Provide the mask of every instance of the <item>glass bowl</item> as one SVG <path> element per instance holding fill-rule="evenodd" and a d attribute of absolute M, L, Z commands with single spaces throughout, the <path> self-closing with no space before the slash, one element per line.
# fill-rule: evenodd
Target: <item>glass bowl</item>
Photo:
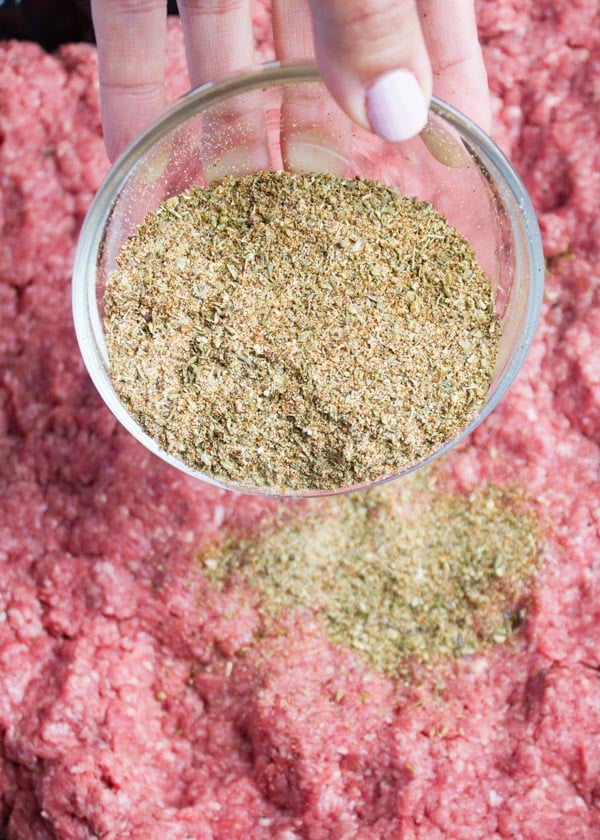
<path fill-rule="evenodd" d="M 389 481 L 427 464 L 464 439 L 491 413 L 510 387 L 523 363 L 537 325 L 543 296 L 544 264 L 540 234 L 531 202 L 517 174 L 492 140 L 466 117 L 444 102 L 432 99 L 428 126 L 419 137 L 401 144 L 389 143 L 349 121 L 328 93 L 315 66 L 274 62 L 201 86 L 183 97 L 128 148 L 111 169 L 93 201 L 82 228 L 74 264 L 73 305 L 75 328 L 82 356 L 95 386 L 114 415 L 142 444 L 171 465 L 192 476 L 224 488 L 254 494 L 289 496 L 331 495 Z M 329 490 L 310 488 L 287 492 L 223 481 L 194 469 L 160 447 L 127 411 L 111 384 L 103 326 L 104 285 L 122 245 L 141 220 L 162 201 L 189 188 L 228 174 L 240 175 L 259 170 L 286 168 L 298 171 L 330 171 L 340 176 L 373 179 L 398 187 L 402 193 L 429 201 L 468 239 L 493 287 L 497 312 L 503 327 L 495 370 L 485 404 L 465 429 L 424 459 L 399 472 L 366 483 Z"/>

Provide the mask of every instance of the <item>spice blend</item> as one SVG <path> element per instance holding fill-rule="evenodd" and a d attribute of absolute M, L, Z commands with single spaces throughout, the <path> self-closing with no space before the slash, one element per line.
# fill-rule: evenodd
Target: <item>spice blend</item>
<path fill-rule="evenodd" d="M 258 592 L 267 632 L 284 613 L 306 608 L 321 618 L 325 631 L 334 642 L 354 649 L 387 675 L 408 674 L 415 663 L 433 665 L 443 659 L 471 654 L 494 643 L 504 643 L 521 622 L 524 599 L 538 556 L 537 522 L 522 493 L 487 484 L 468 496 L 439 492 L 422 482 L 403 480 L 401 484 L 318 502 L 317 510 L 304 515 L 294 514 L 270 523 L 252 538 L 238 539 L 208 549 L 199 557 L 205 572 L 216 586 L 245 584 Z"/>
<path fill-rule="evenodd" d="M 341 488 L 391 475 L 423 459 L 465 428 L 483 404 L 492 377 L 500 334 L 491 287 L 466 240 L 428 203 L 402 196 L 397 190 L 374 181 L 344 180 L 325 174 L 295 175 L 283 172 L 262 172 L 241 178 L 228 177 L 205 188 L 196 187 L 163 203 L 124 244 L 105 294 L 106 337 L 114 388 L 138 422 L 162 447 L 192 467 L 225 481 L 279 491 Z"/>

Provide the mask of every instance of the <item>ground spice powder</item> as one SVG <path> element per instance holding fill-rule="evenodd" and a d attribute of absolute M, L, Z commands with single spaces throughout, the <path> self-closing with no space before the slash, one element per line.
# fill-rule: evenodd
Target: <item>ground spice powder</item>
<path fill-rule="evenodd" d="M 279 491 L 341 488 L 391 475 L 429 455 L 464 428 L 484 403 L 494 368 L 500 331 L 491 288 L 469 245 L 429 203 L 402 196 L 396 189 L 371 181 L 340 179 L 327 174 L 294 175 L 282 172 L 261 172 L 239 179 L 228 177 L 205 188 L 196 187 L 167 201 L 146 218 L 124 245 L 105 292 L 105 322 L 112 381 L 120 397 L 142 426 L 165 450 L 218 479 Z"/>
<path fill-rule="evenodd" d="M 520 491 L 485 485 L 469 496 L 438 492 L 430 483 L 402 480 L 394 486 L 320 501 L 313 512 L 289 514 L 267 524 L 254 538 L 232 539 L 228 543 L 206 549 L 199 560 L 214 586 L 245 585 L 257 590 L 267 630 L 275 628 L 280 615 L 303 608 L 319 616 L 328 635 L 336 643 L 354 648 L 386 675 L 408 675 L 415 664 L 433 665 L 448 658 L 471 654 L 490 645 L 505 642 L 521 623 L 527 588 L 537 565 L 539 531 L 534 513 Z"/>

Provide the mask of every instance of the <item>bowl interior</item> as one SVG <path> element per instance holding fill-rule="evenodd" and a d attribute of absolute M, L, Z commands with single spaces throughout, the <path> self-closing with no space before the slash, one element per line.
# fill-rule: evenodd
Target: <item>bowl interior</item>
<path fill-rule="evenodd" d="M 450 442 L 412 470 L 449 448 L 468 433 L 489 413 L 509 386 L 523 360 L 537 322 L 543 282 L 541 248 L 535 217 L 521 183 L 495 145 L 462 115 L 435 99 L 432 104 L 429 124 L 421 136 L 402 144 L 391 144 L 353 124 L 338 107 L 312 67 L 272 65 L 189 93 L 122 156 L 113 168 L 94 202 L 82 231 L 74 275 L 74 302 L 76 327 L 83 355 L 94 381 L 110 408 L 139 440 L 169 462 L 195 476 L 220 484 L 158 449 L 124 409 L 110 383 L 102 324 L 105 283 L 122 245 L 142 219 L 162 201 L 195 184 L 203 185 L 226 175 L 240 175 L 259 170 L 326 171 L 348 178 L 376 179 L 407 194 L 430 202 L 469 240 L 495 291 L 496 306 L 503 328 L 497 363 L 486 406 L 460 437 Z M 268 493 L 264 488 L 223 485 L 247 492 Z M 314 491 L 292 495 L 318 495 Z"/>

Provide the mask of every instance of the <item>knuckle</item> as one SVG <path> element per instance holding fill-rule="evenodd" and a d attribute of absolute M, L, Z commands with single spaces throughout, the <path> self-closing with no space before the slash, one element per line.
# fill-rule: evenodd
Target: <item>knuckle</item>
<path fill-rule="evenodd" d="M 143 83 L 122 81 L 110 81 L 102 80 L 101 85 L 102 93 L 107 93 L 112 96 L 122 96 L 126 97 L 130 100 L 135 100 L 141 103 L 152 102 L 163 95 L 163 85 L 160 81 Z"/>
<path fill-rule="evenodd" d="M 417 16 L 413 0 L 379 0 L 379 2 L 364 2 L 364 0 L 346 0 L 346 2 L 340 2 L 331 17 L 358 36 L 371 38 L 384 34 L 388 36 L 404 23 L 409 16 Z"/>
<path fill-rule="evenodd" d="M 436 73 L 446 73 L 449 71 L 455 71 L 463 67 L 468 67 L 478 61 L 479 55 L 474 51 L 465 54 L 455 53 L 448 53 L 437 59 L 433 58 L 433 65 Z"/>
<path fill-rule="evenodd" d="M 110 0 L 105 4 L 111 7 L 110 11 L 116 14 L 143 14 L 152 13 L 158 11 L 166 10 L 166 0 Z"/>
<path fill-rule="evenodd" d="M 362 33 L 367 33 L 375 29 L 379 31 L 385 23 L 385 19 L 384 14 L 380 8 L 375 9 L 358 6 L 349 8 L 345 13 L 344 18 L 344 24 L 350 29 L 355 29 Z"/>
<path fill-rule="evenodd" d="M 201 16 L 216 15 L 220 15 L 238 12 L 247 6 L 247 0 L 180 0 L 180 5 L 190 14 Z"/>

